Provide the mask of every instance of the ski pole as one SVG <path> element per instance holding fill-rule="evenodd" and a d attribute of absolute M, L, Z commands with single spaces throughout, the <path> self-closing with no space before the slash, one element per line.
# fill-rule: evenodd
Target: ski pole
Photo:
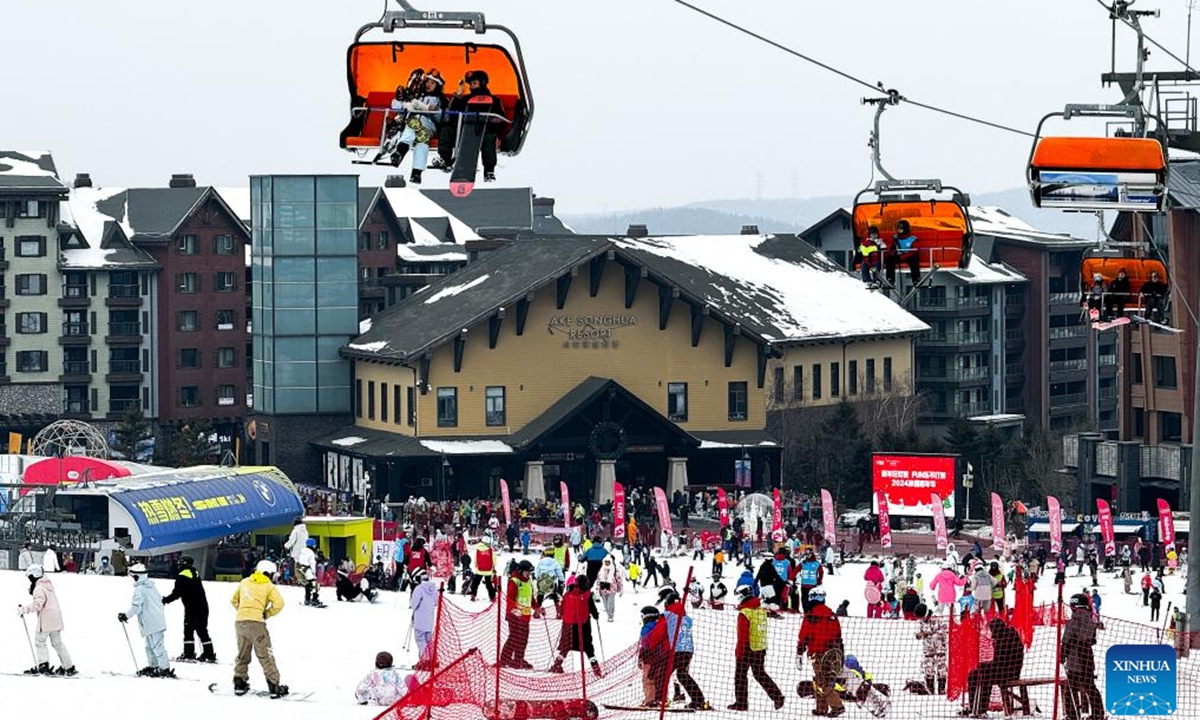
<path fill-rule="evenodd" d="M 121 622 L 121 626 L 131 655 L 131 659 L 133 660 L 135 668 L 135 673 L 139 672 L 138 663 L 129 637 L 126 623 Z"/>
<path fill-rule="evenodd" d="M 406 653 L 409 648 L 409 643 L 412 638 L 414 634 L 414 629 L 415 613 L 410 619 L 410 625 L 403 645 L 403 649 Z"/>
<path fill-rule="evenodd" d="M 21 618 L 30 652 L 34 663 L 33 667 L 37 667 L 39 665 L 30 636 L 27 620 L 25 614 L 21 614 Z"/>
<path fill-rule="evenodd" d="M 602 663 L 605 659 L 606 655 L 605 654 L 602 636 L 599 623 L 597 621 L 595 624 L 596 630 L 596 634 L 598 642 L 600 653 L 600 657 Z"/>

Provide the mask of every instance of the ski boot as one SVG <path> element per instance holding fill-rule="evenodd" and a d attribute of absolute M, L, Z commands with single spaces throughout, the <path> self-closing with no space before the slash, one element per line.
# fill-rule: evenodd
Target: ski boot
<path fill-rule="evenodd" d="M 48 662 L 43 662 L 23 672 L 28 675 L 48 675 L 52 673 Z"/>
<path fill-rule="evenodd" d="M 418 185 L 422 183 L 422 178 L 423 170 L 412 169 L 409 181 L 412 184 L 416 184 Z"/>
<path fill-rule="evenodd" d="M 210 651 L 202 654 L 197 658 L 198 662 L 205 663 L 214 664 L 218 662 L 217 657 Z"/>
<path fill-rule="evenodd" d="M 599 663 L 596 659 L 592 659 L 590 664 L 593 672 L 598 677 L 604 677 Z"/>
<path fill-rule="evenodd" d="M 193 652 L 185 651 L 184 653 L 174 659 L 178 662 L 196 662 L 197 658 Z"/>
<path fill-rule="evenodd" d="M 177 677 L 174 670 L 171 668 L 167 668 L 165 669 L 158 669 L 155 676 L 160 678 L 164 678 L 173 679 Z"/>
<path fill-rule="evenodd" d="M 288 695 L 289 691 L 288 686 L 286 685 L 275 683 L 268 681 L 269 697 L 275 699 Z"/>
<path fill-rule="evenodd" d="M 137 671 L 137 676 L 152 677 L 156 677 L 159 671 L 156 667 L 152 666 L 148 666 Z"/>
<path fill-rule="evenodd" d="M 247 694 L 250 690 L 250 686 L 247 679 L 238 677 L 233 678 L 233 684 L 234 694 L 240 696 Z"/>
<path fill-rule="evenodd" d="M 68 668 L 60 667 L 53 672 L 57 675 L 64 676 L 75 676 L 77 673 L 76 667 L 72 666 Z"/>
<path fill-rule="evenodd" d="M 563 660 L 562 658 L 557 658 L 547 672 L 553 673 L 560 674 L 564 673 Z"/>
<path fill-rule="evenodd" d="M 492 182 L 496 181 L 496 176 L 494 172 L 484 172 L 484 182 Z"/>
<path fill-rule="evenodd" d="M 410 146 L 405 143 L 400 143 L 392 154 L 391 163 L 394 167 L 398 167 L 407 153 Z"/>

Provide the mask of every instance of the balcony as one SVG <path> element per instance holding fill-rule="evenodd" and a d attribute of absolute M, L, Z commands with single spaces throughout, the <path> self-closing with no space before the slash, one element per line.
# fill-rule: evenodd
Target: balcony
<path fill-rule="evenodd" d="M 1052 409 L 1084 406 L 1087 404 L 1087 393 L 1071 393 L 1073 394 L 1055 395 L 1050 395 L 1050 405 Z"/>
<path fill-rule="evenodd" d="M 929 346 L 938 346 L 955 347 L 967 345 L 990 344 L 990 335 L 985 330 L 975 332 L 927 333 L 918 337 L 918 344 Z"/>
<path fill-rule="evenodd" d="M 85 346 L 90 344 L 91 340 L 88 323 L 86 322 L 64 322 L 62 325 L 62 332 L 59 338 L 59 344 L 63 346 Z"/>
<path fill-rule="evenodd" d="M 69 398 L 64 400 L 63 405 L 63 414 L 69 416 L 90 416 L 90 408 L 87 399 L 73 399 Z"/>
<path fill-rule="evenodd" d="M 1059 292 L 1049 294 L 1049 301 L 1051 306 L 1060 305 L 1071 305 L 1078 306 L 1080 302 L 1080 293 L 1076 292 Z"/>
<path fill-rule="evenodd" d="M 1019 380 L 1024 378 L 1025 368 L 1022 363 L 1012 363 L 1005 366 L 1005 379 L 1009 381 Z"/>
<path fill-rule="evenodd" d="M 121 415 L 131 406 L 139 403 L 138 399 L 109 399 L 109 416 L 117 416 Z"/>
<path fill-rule="evenodd" d="M 916 310 L 920 310 L 936 312 L 941 311 L 952 311 L 990 308 L 991 302 L 989 297 L 945 297 L 931 298 L 918 295 L 915 306 Z"/>
<path fill-rule="evenodd" d="M 90 306 L 91 299 L 89 295 L 87 285 L 71 284 L 62 286 L 62 295 L 58 301 L 58 306 L 62 308 L 85 308 Z"/>
<path fill-rule="evenodd" d="M 141 335 L 139 322 L 110 322 L 106 342 L 109 344 L 140 344 L 142 339 Z"/>
<path fill-rule="evenodd" d="M 1055 327 L 1049 328 L 1049 338 L 1052 340 L 1059 339 L 1078 338 L 1085 337 L 1088 333 L 1088 328 L 1084 326 Z"/>
<path fill-rule="evenodd" d="M 10 302 L 7 297 L 6 293 L 6 289 L 4 285 L 0 284 L 0 309 L 2 309 L 9 306 Z M 0 279 L 2 279 L 3 275 L 0 275 Z"/>
<path fill-rule="evenodd" d="M 1067 360 L 1051 361 L 1049 364 L 1049 369 L 1051 373 L 1060 372 L 1066 372 L 1087 371 L 1088 364 L 1086 359 L 1075 359 L 1073 360 Z"/>
<path fill-rule="evenodd" d="M 965 403 L 960 402 L 936 404 L 930 406 L 928 414 L 935 417 L 969 417 L 992 414 L 991 405 L 986 401 Z"/>
<path fill-rule="evenodd" d="M 1114 354 L 1098 355 L 1098 364 L 1100 367 L 1113 366 L 1117 365 L 1117 356 Z"/>
<path fill-rule="evenodd" d="M 124 360 L 110 360 L 108 373 L 105 380 L 110 383 L 119 382 L 140 382 L 142 375 L 141 364 L 139 360 L 135 359 L 128 359 Z"/>
<path fill-rule="evenodd" d="M 956 368 L 919 368 L 917 370 L 917 380 L 957 382 L 980 380 L 986 380 L 990 378 L 990 367 Z"/>
<path fill-rule="evenodd" d="M 110 285 L 108 297 L 106 299 L 106 305 L 112 307 L 136 307 L 142 305 L 142 299 L 139 285 L 135 284 L 124 284 L 122 285 Z"/>
<path fill-rule="evenodd" d="M 1182 450 L 1181 446 L 1161 445 L 1143 445 L 1140 449 L 1140 472 L 1143 477 L 1149 477 L 1162 478 L 1180 481 L 1182 476 Z"/>
<path fill-rule="evenodd" d="M 90 368 L 87 360 L 64 360 L 63 367 L 63 374 L 60 378 L 60 382 L 69 383 L 86 383 L 90 381 Z"/>
<path fill-rule="evenodd" d="M 376 279 L 360 278 L 359 283 L 359 296 L 363 299 L 381 299 L 385 297 L 385 289 L 382 284 L 382 279 Z"/>

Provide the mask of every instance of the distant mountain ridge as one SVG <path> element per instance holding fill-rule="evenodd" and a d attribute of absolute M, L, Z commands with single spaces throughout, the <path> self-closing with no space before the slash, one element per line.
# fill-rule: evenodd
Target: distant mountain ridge
<path fill-rule="evenodd" d="M 737 234 L 743 225 L 757 225 L 762 233 L 798 233 L 841 207 L 851 207 L 853 197 L 824 196 L 811 198 L 727 199 L 700 201 L 683 206 L 623 211 L 604 214 L 560 215 L 561 219 L 579 234 L 624 234 L 630 224 L 645 224 L 651 234 L 678 235 Z M 1036 209 L 1032 206 L 1026 189 L 1018 188 L 997 192 L 972 194 L 971 201 L 973 205 L 1001 207 L 1037 229 L 1053 233 L 1067 233 L 1080 238 L 1090 239 L 1096 237 L 1097 225 L 1093 215 Z"/>

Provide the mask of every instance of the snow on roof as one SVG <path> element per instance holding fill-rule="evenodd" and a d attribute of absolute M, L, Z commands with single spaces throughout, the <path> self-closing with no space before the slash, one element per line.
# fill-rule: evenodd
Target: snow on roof
<path fill-rule="evenodd" d="M 220 187 L 214 188 L 238 218 L 248 225 L 250 224 L 251 203 L 250 188 L 246 187 Z"/>
<path fill-rule="evenodd" d="M 118 254 L 121 250 L 115 249 L 104 249 L 97 247 L 89 247 L 85 248 L 70 248 L 60 252 L 63 269 L 84 268 L 101 268 L 107 266 L 111 257 Z"/>
<path fill-rule="evenodd" d="M 38 162 L 50 159 L 50 151 L 24 151 L 17 150 L 6 152 L 0 160 L 0 175 L 7 175 L 21 177 L 40 177 L 57 179 L 57 175 L 52 166 L 48 169 Z"/>
<path fill-rule="evenodd" d="M 367 439 L 359 436 L 351 436 L 332 440 L 331 444 L 343 447 L 350 447 L 367 441 Z"/>
<path fill-rule="evenodd" d="M 753 445 L 748 445 L 744 443 L 730 443 L 701 439 L 699 449 L 727 449 L 736 448 L 753 447 Z M 769 441 L 762 441 L 756 444 L 759 446 L 776 446 L 777 443 Z"/>
<path fill-rule="evenodd" d="M 70 197 L 70 210 L 76 226 L 87 242 L 97 248 L 102 243 L 105 223 L 111 221 L 119 223 L 128 238 L 132 238 L 133 234 L 128 219 L 128 204 L 126 200 L 124 217 L 118 218 L 106 214 L 98 209 L 98 204 L 116 195 L 125 192 L 125 188 L 95 188 L 87 187 L 72 189 Z"/>
<path fill-rule="evenodd" d="M 461 262 L 467 260 L 467 252 L 459 245 L 447 243 L 441 243 L 446 246 L 445 252 L 437 252 L 441 248 L 434 248 L 427 245 L 417 245 L 402 243 L 397 245 L 397 256 L 400 261 L 411 262 Z M 414 224 L 414 235 L 418 226 Z M 435 252 L 423 252 L 427 250 L 432 250 Z M 421 228 L 421 232 L 428 232 Z"/>
<path fill-rule="evenodd" d="M 974 233 L 1009 238 L 1045 241 L 1076 241 L 1081 240 L 1068 234 L 1047 232 L 1037 229 L 998 206 L 970 206 L 968 210 Z"/>
<path fill-rule="evenodd" d="M 441 299 L 457 295 L 471 288 L 486 282 L 491 274 L 484 274 L 465 283 L 454 285 L 450 285 L 441 289 L 423 302 L 427 305 L 434 303 Z"/>
<path fill-rule="evenodd" d="M 513 447 L 499 440 L 463 440 L 443 441 L 421 440 L 420 444 L 431 451 L 448 455 L 459 454 L 504 454 L 513 453 Z"/>
<path fill-rule="evenodd" d="M 1016 270 L 1000 263 L 988 263 L 976 255 L 972 255 L 969 265 L 965 270 L 956 268 L 947 270 L 949 274 L 969 284 L 998 284 L 1003 283 L 1026 282 L 1027 278 Z"/>
<path fill-rule="evenodd" d="M 638 254 L 643 253 L 669 258 L 707 274 L 712 282 L 691 284 L 687 289 L 746 322 L 756 324 L 762 337 L 770 341 L 806 340 L 823 338 L 919 332 L 929 329 L 926 324 L 883 295 L 867 290 L 864 284 L 819 253 L 809 253 L 804 261 L 794 262 L 773 258 L 756 250 L 772 236 L 697 236 L 642 238 L 613 238 L 613 244 Z"/>
<path fill-rule="evenodd" d="M 351 349 L 360 350 L 370 352 L 375 352 L 387 347 L 389 343 L 386 341 L 378 341 L 374 342 L 361 344 L 356 344 L 352 343 L 347 346 Z"/>
<path fill-rule="evenodd" d="M 367 332 L 371 328 L 372 322 L 372 318 L 366 318 L 361 320 L 359 324 L 359 330 L 360 334 Z"/>
<path fill-rule="evenodd" d="M 469 240 L 477 240 L 481 237 L 468 225 L 453 215 L 448 210 L 431 199 L 417 188 L 390 188 L 385 187 L 382 191 L 397 217 L 408 218 L 447 218 L 457 243 L 464 243 Z M 418 226 L 417 222 L 412 224 L 414 239 L 418 244 L 438 244 L 442 241 Z"/>

